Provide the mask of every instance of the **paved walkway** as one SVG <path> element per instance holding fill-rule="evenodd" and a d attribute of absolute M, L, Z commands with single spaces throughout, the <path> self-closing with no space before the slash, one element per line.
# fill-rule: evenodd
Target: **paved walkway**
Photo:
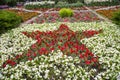
<path fill-rule="evenodd" d="M 111 22 L 113 22 L 107 18 L 104 17 L 99 14 L 95 11 L 86 6 L 84 6 L 84 7 L 96 15 L 100 18 L 106 21 Z"/>
<path fill-rule="evenodd" d="M 41 14 L 37 16 L 36 16 L 29 20 L 21 24 L 28 24 L 35 20 L 35 18 L 36 20 L 38 16 L 39 17 L 43 15 L 45 14 L 43 13 L 52 13 L 50 12 L 56 13 L 57 12 L 58 14 L 58 11 L 49 11 L 53 9 L 52 8 L 44 12 L 32 10 L 28 10 L 23 8 L 11 8 L 13 9 L 22 10 L 30 12 L 37 12 Z M 94 14 L 98 16 L 99 18 L 109 22 L 113 22 L 112 21 L 105 17 L 97 13 L 96 10 L 93 10 L 86 6 L 83 6 L 88 10 L 81 10 L 78 12 L 86 12 L 90 11 Z M 112 7 L 105 8 L 106 9 L 112 8 L 116 6 L 114 6 Z M 77 12 L 79 11 L 74 11 Z M 97 8 L 97 10 L 98 10 L 98 9 Z M 103 9 L 104 9 L 104 8 L 103 8 Z"/>
<path fill-rule="evenodd" d="M 31 10 L 30 10 L 23 8 L 8 8 L 10 9 L 21 10 L 29 12 L 33 12 L 42 13 L 41 11 Z"/>
<path fill-rule="evenodd" d="M 41 13 L 40 15 L 36 16 L 29 20 L 23 23 L 23 24 L 27 24 L 30 23 L 39 17 L 43 15 L 45 14 L 43 13 L 47 13 L 52 9 L 50 9 L 46 11 Z"/>

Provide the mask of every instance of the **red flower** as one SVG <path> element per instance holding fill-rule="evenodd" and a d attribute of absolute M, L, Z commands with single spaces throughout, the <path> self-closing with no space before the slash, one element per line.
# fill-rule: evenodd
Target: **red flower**
<path fill-rule="evenodd" d="M 70 52 L 73 53 L 75 53 L 75 50 L 72 48 L 70 48 Z"/>
<path fill-rule="evenodd" d="M 83 44 L 79 46 L 79 50 L 84 51 L 85 49 L 85 45 Z"/>
<path fill-rule="evenodd" d="M 39 54 L 42 54 L 40 55 L 45 54 L 47 53 L 47 49 L 43 47 L 39 50 Z"/>
<path fill-rule="evenodd" d="M 36 57 L 38 55 L 35 53 L 33 53 L 33 56 Z"/>
<path fill-rule="evenodd" d="M 39 44 L 41 44 L 41 39 L 39 37 L 37 40 L 38 45 Z"/>
<path fill-rule="evenodd" d="M 29 53 L 27 53 L 26 56 L 28 56 L 28 57 L 32 55 Z"/>
<path fill-rule="evenodd" d="M 81 52 L 80 54 L 80 58 L 84 58 L 84 56 Z"/>
<path fill-rule="evenodd" d="M 9 59 L 5 62 L 7 63 L 2 66 L 6 66 L 8 64 L 12 66 L 13 66 L 17 63 L 16 62 Z"/>
<path fill-rule="evenodd" d="M 96 62 L 99 60 L 96 58 L 92 58 L 91 61 Z"/>
<path fill-rule="evenodd" d="M 22 32 L 22 34 L 27 35 L 27 32 Z"/>
<path fill-rule="evenodd" d="M 12 66 L 15 66 L 16 64 L 17 63 L 13 61 L 9 64 Z"/>
<path fill-rule="evenodd" d="M 7 64 L 3 64 L 2 67 L 5 68 Z"/>
<path fill-rule="evenodd" d="M 27 59 L 30 60 L 34 59 L 36 56 L 40 56 L 38 55 L 37 54 L 37 53 L 41 55 L 43 54 L 47 54 L 47 53 L 57 49 L 59 49 L 64 53 L 66 54 L 71 53 L 76 53 L 74 54 L 79 55 L 80 59 L 84 60 L 84 64 L 88 64 L 87 65 L 91 64 L 91 62 L 97 62 L 98 60 L 98 59 L 96 56 L 94 59 L 94 55 L 88 48 L 87 49 L 85 45 L 80 42 L 81 38 L 89 37 L 94 36 L 92 35 L 98 34 L 99 31 L 90 30 L 88 31 L 84 31 L 83 34 L 78 33 L 80 32 L 75 32 L 71 30 L 70 30 L 68 26 L 64 24 L 61 24 L 58 30 L 44 32 L 37 31 L 33 32 L 21 32 L 28 37 L 30 37 L 38 41 L 29 48 L 32 50 L 28 50 L 28 52 L 27 53 L 22 55 L 22 57 L 20 57 L 18 54 L 15 59 L 16 61 L 18 58 L 23 58 L 27 56 Z M 13 66 L 17 63 L 13 61 L 9 59 L 10 60 L 7 60 L 3 66 L 4 67 L 8 64 L 12 66 Z M 19 63 L 21 59 L 19 59 L 17 62 L 19 61 Z M 77 36 L 80 37 L 80 38 L 77 38 Z M 85 54 L 82 54 L 83 53 Z"/>
<path fill-rule="evenodd" d="M 14 58 L 18 59 L 22 56 L 20 55 L 18 55 Z"/>
<path fill-rule="evenodd" d="M 63 51 L 67 48 L 64 46 L 63 46 L 59 48 L 61 49 L 59 50 Z"/>
<path fill-rule="evenodd" d="M 33 44 L 31 47 L 34 49 L 37 47 L 36 44 Z"/>
<path fill-rule="evenodd" d="M 94 35 L 99 33 L 99 31 L 89 30 L 90 31 L 86 31 L 82 32 L 85 37 L 90 37 Z"/>
<path fill-rule="evenodd" d="M 54 47 L 50 48 L 50 51 L 53 51 L 54 49 Z"/>
<path fill-rule="evenodd" d="M 94 55 L 91 51 L 89 54 L 92 58 Z"/>
<path fill-rule="evenodd" d="M 31 60 L 33 59 L 29 57 L 28 60 L 32 61 Z"/>
<path fill-rule="evenodd" d="M 90 65 L 92 63 L 90 62 L 92 61 L 89 60 L 85 61 L 86 66 L 87 65 Z"/>
<path fill-rule="evenodd" d="M 88 53 L 86 53 L 83 55 L 87 58 L 88 57 Z"/>
<path fill-rule="evenodd" d="M 9 59 L 5 62 L 8 64 L 12 62 L 13 61 Z"/>

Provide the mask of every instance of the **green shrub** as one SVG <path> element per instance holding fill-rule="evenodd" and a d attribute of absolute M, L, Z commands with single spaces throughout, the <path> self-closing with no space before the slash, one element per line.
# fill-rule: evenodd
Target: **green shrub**
<path fill-rule="evenodd" d="M 59 12 L 59 14 L 62 18 L 67 17 L 72 17 L 73 15 L 73 11 L 71 9 L 67 8 L 62 8 Z"/>
<path fill-rule="evenodd" d="M 67 0 L 68 3 L 75 3 L 77 1 L 75 0 Z"/>
<path fill-rule="evenodd" d="M 112 20 L 114 23 L 120 26 L 120 10 L 118 11 L 113 13 Z"/>
<path fill-rule="evenodd" d="M 3 31 L 4 32 L 7 30 L 17 27 L 21 22 L 22 18 L 21 17 L 16 15 L 15 13 L 3 10 L 1 10 L 0 13 L 0 35 Z"/>
<path fill-rule="evenodd" d="M 17 2 L 17 0 L 0 0 L 0 5 L 7 5 L 12 6 L 10 7 L 16 6 Z"/>
<path fill-rule="evenodd" d="M 5 5 L 5 0 L 0 0 L 0 5 Z"/>
<path fill-rule="evenodd" d="M 8 5 L 12 7 L 17 5 L 17 0 L 8 0 Z"/>

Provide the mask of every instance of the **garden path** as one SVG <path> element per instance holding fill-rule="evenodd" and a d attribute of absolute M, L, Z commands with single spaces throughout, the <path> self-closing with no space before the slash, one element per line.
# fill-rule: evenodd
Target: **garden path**
<path fill-rule="evenodd" d="M 84 7 L 96 15 L 100 18 L 106 21 L 110 22 L 112 21 L 107 18 L 99 14 L 95 11 L 86 6 L 84 6 Z"/>

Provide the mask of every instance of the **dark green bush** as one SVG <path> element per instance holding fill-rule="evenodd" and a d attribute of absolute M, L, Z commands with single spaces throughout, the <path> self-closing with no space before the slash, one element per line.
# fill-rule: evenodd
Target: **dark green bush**
<path fill-rule="evenodd" d="M 55 2 L 53 1 L 43 1 L 39 2 L 31 2 L 33 3 L 29 2 L 25 4 L 24 5 L 25 8 L 28 9 L 34 9 L 47 8 L 53 8 L 55 4 Z"/>
<path fill-rule="evenodd" d="M 118 11 L 113 13 L 112 19 L 111 20 L 116 24 L 120 26 L 120 10 Z"/>
<path fill-rule="evenodd" d="M 7 4 L 12 7 L 17 5 L 17 0 L 8 0 L 8 3 Z"/>
<path fill-rule="evenodd" d="M 78 0 L 67 0 L 68 3 L 74 3 Z"/>
<path fill-rule="evenodd" d="M 0 5 L 7 5 L 12 6 L 10 7 L 16 6 L 17 2 L 17 0 L 0 0 Z"/>
<path fill-rule="evenodd" d="M 5 5 L 5 0 L 0 0 L 0 5 Z"/>
<path fill-rule="evenodd" d="M 15 13 L 3 10 L 1 10 L 0 13 L 0 33 L 1 33 L 8 30 L 16 27 L 20 25 L 19 24 L 21 23 L 22 18 L 21 17 L 16 15 Z"/>
<path fill-rule="evenodd" d="M 59 12 L 59 14 L 62 18 L 67 17 L 72 17 L 73 15 L 73 11 L 72 10 L 68 8 L 69 9 L 65 8 L 62 8 Z"/>

